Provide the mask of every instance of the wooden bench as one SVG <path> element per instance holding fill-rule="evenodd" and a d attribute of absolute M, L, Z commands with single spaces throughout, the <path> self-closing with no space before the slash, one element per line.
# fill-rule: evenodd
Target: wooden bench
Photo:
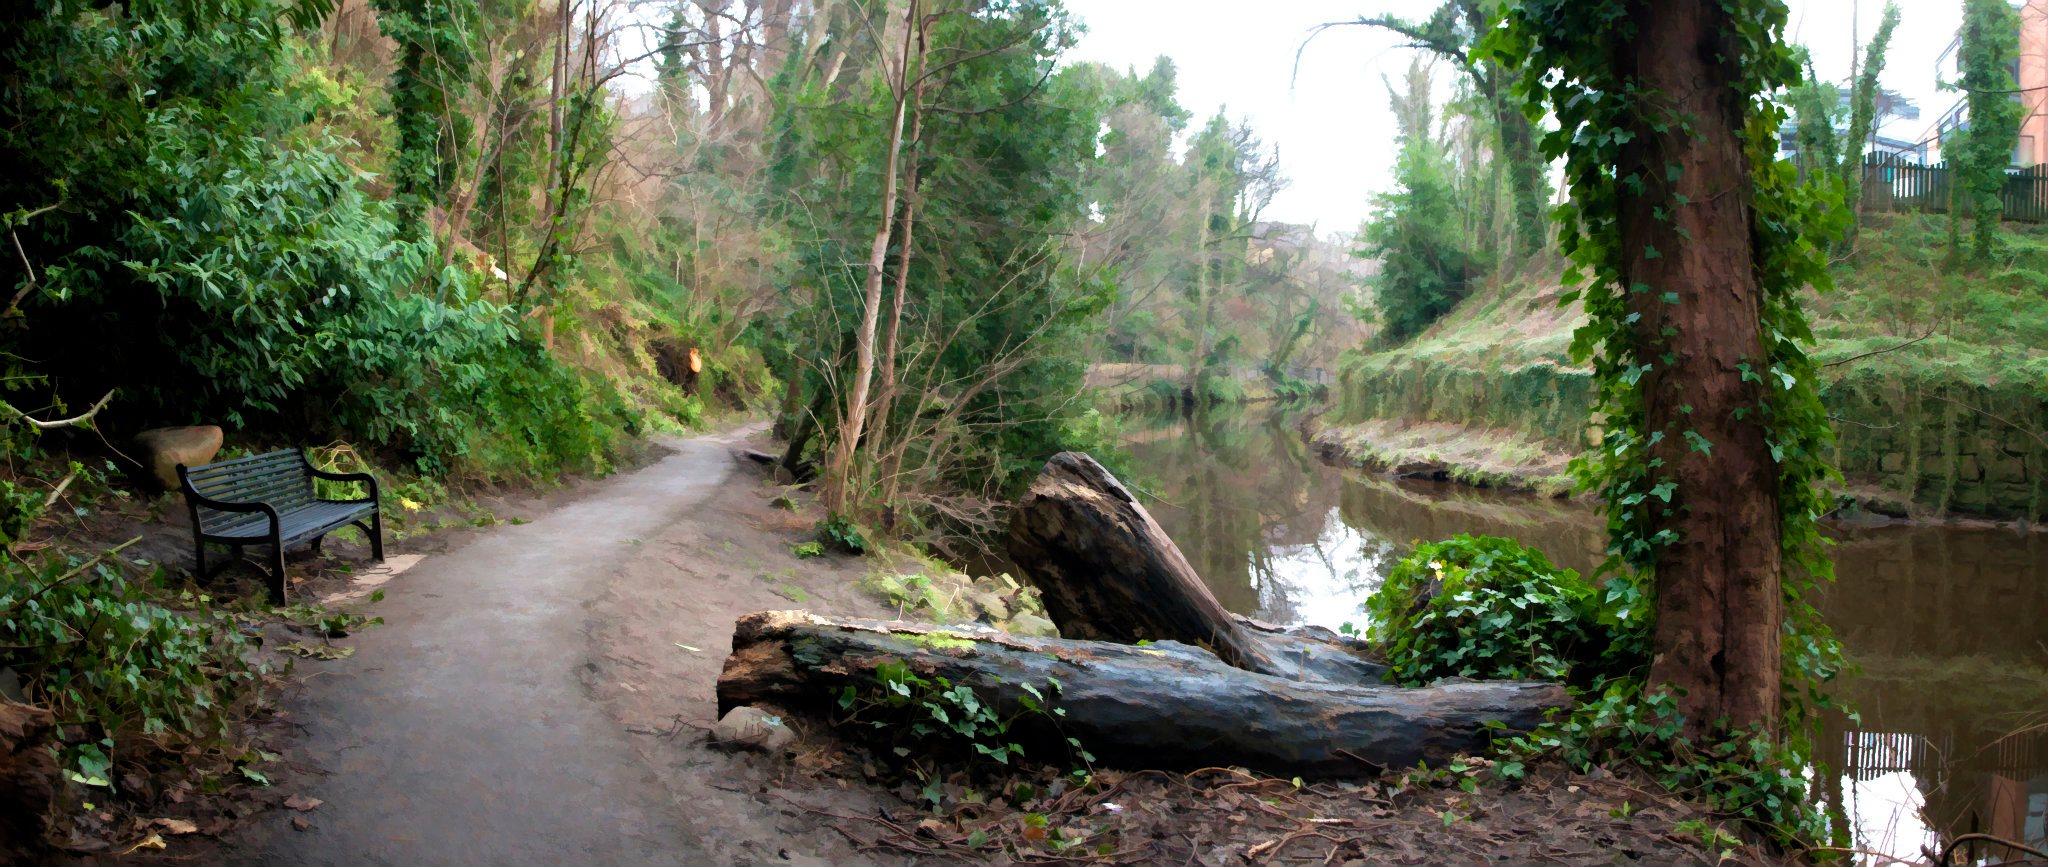
<path fill-rule="evenodd" d="M 206 578 L 241 558 L 244 546 L 267 545 L 272 548 L 270 601 L 281 606 L 285 601 L 286 581 L 284 554 L 287 547 L 308 541 L 316 553 L 326 533 L 353 524 L 367 532 L 374 559 L 383 561 L 378 483 L 369 473 L 332 473 L 315 468 L 300 450 L 288 449 L 194 467 L 176 467 L 192 518 L 197 573 Z M 315 493 L 314 480 L 365 483 L 369 497 L 349 500 L 320 499 Z M 232 546 L 235 557 L 209 571 L 205 547 L 210 543 Z"/>

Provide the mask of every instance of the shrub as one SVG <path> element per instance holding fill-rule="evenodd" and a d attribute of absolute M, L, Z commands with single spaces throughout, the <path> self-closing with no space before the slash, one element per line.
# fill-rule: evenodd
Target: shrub
<path fill-rule="evenodd" d="M 1646 613 L 1629 609 L 1605 610 L 1602 593 L 1572 570 L 1555 567 L 1541 552 L 1506 538 L 1462 535 L 1421 547 L 1394 567 L 1366 605 L 1373 619 L 1366 636 L 1384 652 L 1394 680 L 1414 686 L 1440 678 L 1580 680 L 1632 667 L 1645 658 Z"/>
<path fill-rule="evenodd" d="M 0 582 L 0 668 L 12 668 L 21 676 L 27 701 L 49 707 L 63 720 L 79 722 L 64 750 L 65 766 L 76 782 L 108 787 L 116 743 L 132 738 L 147 738 L 158 743 L 216 744 L 227 737 L 234 708 L 255 688 L 259 672 L 244 661 L 245 640 L 231 616 L 210 610 L 210 598 L 185 592 L 174 599 L 183 612 L 164 607 L 146 583 L 130 581 L 112 561 L 111 552 L 82 561 L 51 554 L 13 558 Z"/>

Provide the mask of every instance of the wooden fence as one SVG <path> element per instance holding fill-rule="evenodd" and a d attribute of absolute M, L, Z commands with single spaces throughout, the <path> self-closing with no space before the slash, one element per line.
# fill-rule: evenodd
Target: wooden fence
<path fill-rule="evenodd" d="M 1969 197 L 1954 190 L 1954 172 L 1947 162 L 1925 165 L 1886 156 L 1872 155 L 1864 162 L 1862 203 L 1865 208 L 1876 210 L 1947 213 L 1953 198 L 1964 214 L 1970 210 Z M 2048 222 L 2048 165 L 2039 165 L 2023 170 L 2008 170 L 2006 183 L 2001 193 L 2004 219 L 2032 222 Z"/>

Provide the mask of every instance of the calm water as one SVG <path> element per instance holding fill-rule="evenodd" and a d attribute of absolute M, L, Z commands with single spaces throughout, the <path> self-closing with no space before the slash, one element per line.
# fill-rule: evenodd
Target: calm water
<path fill-rule="evenodd" d="M 1824 735 L 1822 757 L 1840 772 L 1824 788 L 1830 801 L 1846 804 L 1861 848 L 1910 859 L 1945 835 L 1975 832 L 2048 843 L 2048 561 L 2048 533 L 1942 527 L 1835 528 L 1838 580 L 1819 604 L 1862 672 L 1836 690 L 1860 710 L 1860 721 L 1837 720 Z M 1461 532 L 1509 536 L 1541 548 L 1559 565 L 1590 572 L 1602 547 L 1601 526 L 1589 509 L 1542 498 L 1484 493 L 1449 485 L 1389 481 L 1325 466 L 1301 443 L 1290 417 L 1257 410 L 1192 420 L 1175 416 L 1126 419 L 1125 426 L 1147 505 L 1228 609 L 1278 623 L 1363 624 L 1362 601 L 1415 540 L 1433 540 Z"/>

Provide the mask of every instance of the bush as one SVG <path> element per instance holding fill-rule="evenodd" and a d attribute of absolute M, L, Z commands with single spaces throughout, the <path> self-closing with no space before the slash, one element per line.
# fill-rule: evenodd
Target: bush
<path fill-rule="evenodd" d="M 1366 605 L 1373 620 L 1366 636 L 1384 652 L 1393 680 L 1416 686 L 1440 678 L 1582 680 L 1631 668 L 1645 660 L 1646 612 L 1625 609 L 1605 611 L 1602 593 L 1572 570 L 1556 568 L 1541 552 L 1506 538 L 1462 535 L 1421 547 L 1394 567 Z"/>
<path fill-rule="evenodd" d="M 79 723 L 64 750 L 65 766 L 76 782 L 109 787 L 116 744 L 130 738 L 147 738 L 159 744 L 215 744 L 227 737 L 234 709 L 256 686 L 258 672 L 244 660 L 245 640 L 231 616 L 209 610 L 209 598 L 185 592 L 174 600 L 184 612 L 164 608 L 147 584 L 130 581 L 106 554 L 83 561 L 48 554 L 11 559 L 0 582 L 0 666 L 19 673 L 29 702 L 51 708 L 60 719 Z"/>

